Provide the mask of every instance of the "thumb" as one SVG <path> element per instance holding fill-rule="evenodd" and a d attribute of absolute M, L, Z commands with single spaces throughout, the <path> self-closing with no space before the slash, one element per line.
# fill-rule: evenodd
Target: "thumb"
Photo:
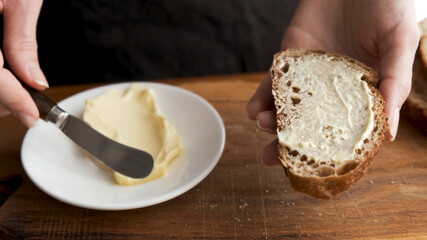
<path fill-rule="evenodd" d="M 42 0 L 16 0 L 14 1 L 3 1 L 4 27 L 4 50 L 7 62 L 17 77 L 21 79 L 29 85 L 37 89 L 42 90 L 48 87 L 47 81 L 39 65 L 37 50 L 36 33 L 36 27 L 39 14 L 42 4 Z"/>
<path fill-rule="evenodd" d="M 412 69 L 415 53 L 418 45 L 419 37 L 419 33 L 416 24 L 414 29 L 406 28 L 397 28 L 391 33 L 385 36 L 383 41 L 380 44 L 380 56 L 379 75 L 381 80 L 379 89 L 386 102 L 384 111 L 388 118 L 389 130 L 386 137 L 393 141 L 396 136 L 399 122 L 400 110 L 410 92 L 412 80 Z"/>

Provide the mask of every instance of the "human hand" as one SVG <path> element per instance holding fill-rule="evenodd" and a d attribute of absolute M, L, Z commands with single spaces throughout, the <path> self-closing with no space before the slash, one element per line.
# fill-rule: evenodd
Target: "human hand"
<path fill-rule="evenodd" d="M 414 1 L 402 0 L 385 1 L 381 0 L 361 0 L 353 1 L 331 0 L 302 0 L 298 7 L 282 41 L 281 49 L 294 48 L 321 49 L 341 53 L 357 59 L 370 66 L 378 72 L 380 80 L 379 89 L 386 102 L 384 111 L 387 116 L 390 127 L 386 137 L 393 141 L 396 136 L 399 120 L 399 112 L 410 91 L 412 74 L 412 66 L 419 39 L 419 32 L 416 21 Z M 276 129 L 274 101 L 271 91 L 271 77 L 268 73 L 246 107 L 248 117 L 252 120 L 257 120 L 259 127 L 263 129 Z M 268 165 L 279 164 L 277 153 L 277 140 L 264 148 L 263 155 L 263 161 Z"/>
<path fill-rule="evenodd" d="M 4 48 L 5 58 L 15 75 L 30 86 L 39 90 L 42 90 L 48 87 L 47 81 L 39 65 L 37 50 L 36 33 L 36 25 L 42 4 L 42 0 L 2 0 L 0 3 L 0 13 L 3 14 L 4 24 Z M 13 113 L 16 117 L 28 127 L 32 127 L 36 122 L 39 117 L 39 114 L 35 104 L 30 96 L 17 79 L 10 71 L 4 68 L 4 62 L 3 55 L 0 51 L 0 117 Z"/>

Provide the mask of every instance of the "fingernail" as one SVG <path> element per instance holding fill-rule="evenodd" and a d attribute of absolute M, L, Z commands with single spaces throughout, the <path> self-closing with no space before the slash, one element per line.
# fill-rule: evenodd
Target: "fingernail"
<path fill-rule="evenodd" d="M 261 127 L 259 121 L 259 120 L 256 121 L 257 123 L 258 128 L 262 130 L 262 131 L 266 131 L 267 132 L 272 130 L 270 129 Z"/>
<path fill-rule="evenodd" d="M 400 111 L 397 107 L 394 111 L 393 115 L 390 117 L 392 118 L 389 124 L 390 124 L 390 130 L 389 128 L 390 135 L 393 137 L 389 140 L 393 141 L 395 140 L 397 133 L 398 126 L 399 122 Z"/>
<path fill-rule="evenodd" d="M 33 81 L 34 81 L 40 86 L 42 86 L 48 88 L 49 86 L 45 76 L 37 63 L 29 63 L 28 66 L 29 72 L 31 76 Z"/>
<path fill-rule="evenodd" d="M 20 112 L 22 113 L 16 113 L 14 114 L 20 121 L 24 123 L 24 125 L 30 128 L 34 127 L 37 121 L 38 120 L 28 114 L 24 113 Z"/>

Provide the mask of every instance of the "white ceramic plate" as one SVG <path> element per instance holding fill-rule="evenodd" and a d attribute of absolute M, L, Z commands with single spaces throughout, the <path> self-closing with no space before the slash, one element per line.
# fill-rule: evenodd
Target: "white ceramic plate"
<path fill-rule="evenodd" d="M 119 186 L 114 183 L 112 175 L 99 168 L 87 157 L 85 153 L 70 140 L 53 124 L 39 120 L 36 126 L 27 132 L 22 145 L 21 154 L 23 166 L 30 179 L 43 191 L 54 198 L 69 204 L 85 208 L 104 210 L 121 210 L 145 207 L 166 201 L 186 192 L 204 179 L 211 171 L 217 163 L 222 153 L 225 142 L 225 129 L 221 118 L 217 111 L 205 100 L 196 94 L 180 88 L 164 84 L 144 82 L 137 82 L 142 86 L 154 90 L 156 101 L 160 111 L 170 123 L 174 125 L 181 137 L 184 150 L 182 154 L 170 164 L 168 174 L 160 179 L 139 185 L 131 186 Z M 101 87 L 81 92 L 58 103 L 59 106 L 68 112 L 80 118 L 84 110 L 85 100 L 94 98 L 113 88 L 125 90 L 131 83 L 121 83 Z"/>

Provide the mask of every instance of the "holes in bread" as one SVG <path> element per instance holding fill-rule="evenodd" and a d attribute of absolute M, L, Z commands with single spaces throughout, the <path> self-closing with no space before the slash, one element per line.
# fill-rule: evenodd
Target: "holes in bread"
<path fill-rule="evenodd" d="M 308 164 L 309 166 L 315 163 L 316 162 L 312 159 L 309 159 L 311 160 L 307 162 L 307 166 Z"/>
<path fill-rule="evenodd" d="M 358 154 L 361 154 L 362 153 L 361 149 L 357 149 L 354 151 Z"/>
<path fill-rule="evenodd" d="M 375 126 L 373 130 L 373 132 L 377 132 L 378 130 L 378 126 Z"/>
<path fill-rule="evenodd" d="M 329 167 L 322 167 L 318 169 L 318 176 L 321 177 L 326 177 L 331 175 L 335 173 L 335 170 Z"/>
<path fill-rule="evenodd" d="M 315 169 L 319 167 L 319 164 L 317 163 L 315 163 L 310 166 L 314 169 Z"/>
<path fill-rule="evenodd" d="M 366 81 L 368 77 L 365 75 L 364 74 L 361 78 L 362 81 Z"/>
<path fill-rule="evenodd" d="M 339 169 L 337 173 L 339 175 L 343 175 L 349 172 L 357 167 L 359 165 L 355 162 L 350 162 L 346 164 Z"/>
<path fill-rule="evenodd" d="M 299 153 L 297 150 L 292 150 L 294 151 L 289 152 L 290 155 L 294 157 L 300 154 Z"/>
<path fill-rule="evenodd" d="M 293 92 L 295 93 L 299 93 L 300 92 L 300 88 L 298 87 L 292 87 Z"/>
<path fill-rule="evenodd" d="M 296 97 L 291 97 L 292 102 L 294 106 L 300 103 L 301 101 L 301 99 Z"/>
<path fill-rule="evenodd" d="M 304 162 L 305 161 L 307 160 L 307 156 L 306 155 L 302 155 L 300 159 L 300 160 Z"/>
<path fill-rule="evenodd" d="M 308 92 L 308 95 L 311 96 L 314 94 L 312 92 Z"/>
<path fill-rule="evenodd" d="M 290 67 L 289 63 L 285 63 L 285 64 L 281 69 L 281 70 L 283 73 L 287 73 L 289 71 L 289 67 Z"/>
<path fill-rule="evenodd" d="M 363 143 L 365 144 L 369 143 L 369 139 L 365 138 L 367 139 L 364 139 Z"/>
<path fill-rule="evenodd" d="M 291 81 L 287 81 L 286 86 L 291 86 L 292 82 Z"/>

